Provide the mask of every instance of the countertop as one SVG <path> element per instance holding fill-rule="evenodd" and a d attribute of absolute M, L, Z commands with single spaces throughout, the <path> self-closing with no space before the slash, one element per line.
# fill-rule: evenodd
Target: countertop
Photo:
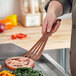
<path fill-rule="evenodd" d="M 20 23 L 19 25 L 10 30 L 6 30 L 5 32 L 1 33 L 0 34 L 0 44 L 9 43 L 13 43 L 27 50 L 29 50 L 40 38 L 42 36 L 41 31 L 42 27 L 41 26 L 39 27 L 32 27 L 24 28 Z M 55 33 L 51 36 L 50 37 L 46 45 L 45 50 L 57 49 L 66 48 L 70 48 L 71 37 L 71 33 L 72 23 L 71 19 L 63 19 L 61 23 L 61 25 L 56 33 Z M 19 39 L 13 40 L 11 39 L 11 35 L 13 34 L 17 34 L 18 33 L 24 33 L 28 35 L 28 37 L 31 37 L 26 39 L 20 40 Z"/>

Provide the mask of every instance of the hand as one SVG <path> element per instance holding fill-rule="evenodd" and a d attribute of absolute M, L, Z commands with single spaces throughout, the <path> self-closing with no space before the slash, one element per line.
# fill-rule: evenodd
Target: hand
<path fill-rule="evenodd" d="M 51 34 L 52 34 L 56 32 L 60 25 L 61 19 L 56 19 L 56 16 L 53 14 L 49 14 L 51 15 L 47 14 L 43 23 L 42 28 L 42 34 L 44 34 L 47 30 L 47 32 L 51 32 Z"/>
<path fill-rule="evenodd" d="M 57 19 L 54 24 L 53 23 L 52 30 L 49 32 L 52 34 L 56 32 L 60 25 L 61 19 Z"/>
<path fill-rule="evenodd" d="M 56 32 L 60 25 L 60 20 L 57 20 L 57 17 L 61 15 L 62 15 L 63 9 L 61 3 L 60 3 L 57 1 L 51 1 L 49 5 L 47 13 L 44 21 L 42 27 L 42 34 L 44 34 L 47 30 L 47 32 L 51 32 L 52 35 L 54 32 Z M 55 24 L 54 25 L 54 23 L 55 23 Z"/>

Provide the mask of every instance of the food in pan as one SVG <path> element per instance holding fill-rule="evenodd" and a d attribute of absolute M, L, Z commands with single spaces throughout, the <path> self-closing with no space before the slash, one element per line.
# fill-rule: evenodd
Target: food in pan
<path fill-rule="evenodd" d="M 2 69 L 2 65 L 0 63 L 0 71 Z"/>
<path fill-rule="evenodd" d="M 12 72 L 4 70 L 5 71 L 0 72 L 0 76 L 17 76 L 14 74 L 12 74 Z"/>
<path fill-rule="evenodd" d="M 10 57 L 12 58 L 8 58 L 5 62 L 5 63 L 7 67 L 8 68 L 12 70 L 14 70 L 20 67 L 30 67 L 30 68 L 34 67 L 34 61 L 32 59 L 25 57 Z"/>
<path fill-rule="evenodd" d="M 33 68 L 29 68 L 23 67 L 25 68 L 19 68 L 13 71 L 13 75 L 14 74 L 17 76 L 44 76 L 42 72 L 37 70 L 31 69 Z"/>

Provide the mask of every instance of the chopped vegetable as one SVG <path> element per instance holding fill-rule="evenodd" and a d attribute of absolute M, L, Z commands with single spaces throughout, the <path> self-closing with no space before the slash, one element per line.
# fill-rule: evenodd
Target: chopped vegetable
<path fill-rule="evenodd" d="M 29 68 L 23 67 L 25 68 L 19 68 L 14 71 L 13 70 L 13 74 L 16 74 L 16 76 L 44 76 L 42 72 L 37 70 L 31 69 L 33 68 Z"/>
<path fill-rule="evenodd" d="M 0 23 L 0 33 L 4 32 L 5 28 L 5 24 L 4 23 Z"/>
<path fill-rule="evenodd" d="M 12 36 L 12 40 L 17 39 L 16 35 L 12 35 L 11 38 Z"/>
<path fill-rule="evenodd" d="M 11 36 L 12 40 L 16 39 L 20 39 L 21 40 L 27 38 L 27 35 L 22 33 L 18 33 L 20 34 L 15 34 Z"/>
<path fill-rule="evenodd" d="M 17 15 L 10 15 L 12 16 L 8 16 L 4 19 L 9 19 L 13 21 L 13 25 L 16 26 L 17 26 L 18 22 Z"/>
<path fill-rule="evenodd" d="M 17 76 L 14 74 L 12 74 L 12 72 L 4 70 L 5 71 L 0 72 L 0 76 Z"/>
<path fill-rule="evenodd" d="M 6 25 L 5 28 L 6 30 L 11 29 L 15 26 L 17 26 L 18 22 L 17 17 L 17 15 L 10 15 L 12 16 L 7 16 L 4 20 L 0 20 L 0 23 L 4 23 Z"/>
<path fill-rule="evenodd" d="M 13 20 L 7 19 L 3 19 L 5 20 L 1 20 L 0 23 L 4 23 L 5 24 L 5 28 L 6 30 L 11 29 L 15 26 L 14 25 L 12 21 Z"/>

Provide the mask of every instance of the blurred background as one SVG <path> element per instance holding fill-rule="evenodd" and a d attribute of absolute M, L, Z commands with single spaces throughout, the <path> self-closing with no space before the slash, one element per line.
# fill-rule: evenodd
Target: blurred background
<path fill-rule="evenodd" d="M 18 5 L 19 7 L 19 2 L 21 1 L 17 0 L 0 0 L 0 10 L 1 8 L 0 15 L 0 19 L 3 18 L 4 18 L 9 15 L 15 14 L 19 15 L 19 10 L 18 12 L 19 8 Z M 49 0 L 41 0 L 42 4 L 43 2 L 42 6 L 44 7 L 45 5 Z M 67 14 L 67 15 L 62 16 L 62 18 L 67 18 L 71 17 L 71 14 Z M 45 1 L 46 1 L 46 2 L 45 3 Z"/>
<path fill-rule="evenodd" d="M 31 26 L 41 26 L 46 15 L 45 9 L 44 8 L 47 3 L 49 0 L 36 0 L 35 5 L 34 4 L 33 0 L 31 0 L 29 3 L 29 0 L 0 0 L 0 20 L 1 20 L 10 15 L 16 14 L 18 17 L 18 19 L 19 23 L 20 23 L 24 26 L 28 26 L 26 27 Z M 49 51 L 45 50 L 44 52 L 50 52 L 51 57 L 58 63 L 64 67 L 65 68 L 62 64 L 61 62 L 61 58 L 66 58 L 62 60 L 65 60 L 64 65 L 66 65 L 66 69 L 69 74 L 70 72 L 69 61 L 69 57 L 70 47 L 65 49 L 68 51 L 64 52 L 62 51 L 64 51 L 62 47 L 62 50 L 61 48 L 59 49 L 55 49 L 50 51 L 48 50 Z M 58 18 L 65 19 L 71 19 L 71 14 L 66 14 L 60 17 Z M 66 57 L 61 57 L 61 55 L 64 55 L 62 54 L 66 54 L 64 56 Z"/>

